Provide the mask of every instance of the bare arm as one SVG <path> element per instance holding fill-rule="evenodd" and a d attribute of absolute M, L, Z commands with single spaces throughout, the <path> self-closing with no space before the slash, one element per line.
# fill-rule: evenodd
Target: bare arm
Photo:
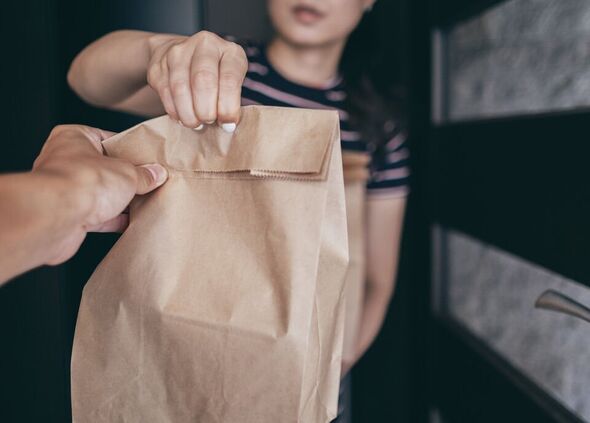
<path fill-rule="evenodd" d="M 99 39 L 88 46 L 75 58 L 68 73 L 68 81 L 73 90 L 83 99 L 89 103 L 98 106 L 126 111 L 143 115 L 155 115 L 164 113 L 164 109 L 156 93 L 148 85 L 146 72 L 150 59 L 150 40 L 156 34 L 140 31 L 123 30 L 111 33 Z M 163 35 L 161 41 L 165 39 Z"/>
<path fill-rule="evenodd" d="M 52 132 L 35 163 L 33 172 L 0 176 L 0 285 L 9 279 L 25 271 L 44 264 L 58 264 L 70 258 L 77 250 L 89 231 L 121 231 L 127 224 L 126 216 L 120 214 L 129 203 L 135 194 L 147 193 L 163 183 L 167 174 L 165 169 L 158 165 L 152 165 L 137 167 L 127 162 L 102 156 L 101 140 L 110 134 L 100 130 L 83 126 L 70 125 L 58 127 Z"/>
<path fill-rule="evenodd" d="M 190 37 L 168 34 L 156 34 L 147 32 L 126 30 L 110 33 L 86 47 L 74 60 L 68 74 L 68 82 L 75 92 L 86 101 L 98 106 L 150 116 L 166 113 L 187 127 L 198 128 L 201 124 L 219 122 L 228 133 L 233 131 L 239 119 L 241 96 L 241 86 L 247 70 L 247 58 L 241 47 L 207 31 L 201 31 Z"/>
<path fill-rule="evenodd" d="M 362 357 L 375 339 L 381 328 L 394 290 L 397 271 L 399 253 L 406 199 L 402 198 L 368 198 L 367 205 L 367 276 L 363 309 L 358 334 L 358 338 L 355 356 L 355 362 Z M 349 367 L 355 363 L 348 363 Z"/>
<path fill-rule="evenodd" d="M 45 178 L 40 175 L 28 173 L 0 176 L 0 283 L 31 268 L 39 266 L 50 261 L 48 254 L 53 248 L 56 241 L 62 238 L 81 213 L 79 205 L 65 205 L 69 198 L 64 195 L 65 187 L 63 182 L 49 177 Z"/>

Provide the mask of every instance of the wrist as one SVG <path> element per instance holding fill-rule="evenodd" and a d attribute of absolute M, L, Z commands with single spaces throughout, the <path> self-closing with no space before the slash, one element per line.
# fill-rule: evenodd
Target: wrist
<path fill-rule="evenodd" d="M 83 180 L 85 176 L 73 178 L 66 174 L 59 173 L 48 170 L 35 170 L 30 173 L 30 177 L 38 181 L 38 186 L 43 187 L 43 191 L 47 193 L 45 197 L 46 204 L 44 208 L 47 212 L 51 221 L 51 226 L 57 230 L 66 232 L 74 230 L 83 225 L 93 208 L 93 199 L 90 191 L 84 188 L 88 186 Z"/>
<path fill-rule="evenodd" d="M 67 190 L 67 184 L 60 178 L 34 171 L 32 172 L 0 176 L 0 241 L 0 283 L 31 268 L 50 263 L 66 240 L 82 228 L 79 222 L 79 213 L 74 211 L 76 207 L 67 207 L 64 194 Z"/>

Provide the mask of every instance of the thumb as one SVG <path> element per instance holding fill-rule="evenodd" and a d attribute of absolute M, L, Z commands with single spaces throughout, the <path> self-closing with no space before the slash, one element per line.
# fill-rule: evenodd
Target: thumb
<path fill-rule="evenodd" d="M 168 179 L 168 173 L 165 167 L 158 164 L 148 164 L 136 167 L 137 175 L 137 181 L 136 194 L 145 194 L 152 191 L 162 185 Z"/>

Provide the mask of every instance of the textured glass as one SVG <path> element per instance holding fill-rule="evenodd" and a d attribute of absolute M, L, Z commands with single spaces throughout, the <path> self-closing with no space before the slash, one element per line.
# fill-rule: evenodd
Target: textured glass
<path fill-rule="evenodd" d="M 590 105 L 590 0 L 512 0 L 501 4 L 468 21 L 461 23 L 449 32 L 447 40 L 447 101 L 446 114 L 450 120 L 458 120 L 570 109 Z"/>
<path fill-rule="evenodd" d="M 590 305 L 590 289 L 463 234 L 450 230 L 444 232 L 442 249 L 445 253 L 446 261 L 444 265 L 446 285 L 446 312 L 522 372 L 535 383 L 586 421 L 590 421 L 590 323 L 559 313 L 534 308 L 534 304 L 539 295 L 547 289 L 553 289 L 566 295 L 585 305 Z"/>

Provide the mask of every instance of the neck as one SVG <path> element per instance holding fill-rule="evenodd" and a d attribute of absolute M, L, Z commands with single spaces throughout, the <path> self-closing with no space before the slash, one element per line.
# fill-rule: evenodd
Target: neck
<path fill-rule="evenodd" d="M 267 52 L 268 59 L 274 68 L 286 78 L 294 82 L 311 87 L 324 87 L 335 79 L 338 74 L 338 66 L 344 46 L 344 42 L 333 43 L 321 46 L 308 47 L 295 45 L 278 36 L 271 41 L 268 47 Z"/>

